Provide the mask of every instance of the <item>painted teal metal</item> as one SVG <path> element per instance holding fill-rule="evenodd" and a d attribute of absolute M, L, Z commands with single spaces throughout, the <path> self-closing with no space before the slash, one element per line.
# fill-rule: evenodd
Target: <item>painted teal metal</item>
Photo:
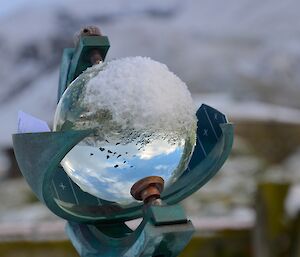
<path fill-rule="evenodd" d="M 231 150 L 233 141 L 233 126 L 227 122 L 225 116 L 216 110 L 206 105 L 202 105 L 197 112 L 198 121 L 197 142 L 194 152 L 188 167 L 184 173 L 172 187 L 163 192 L 162 197 L 164 206 L 152 206 L 145 208 L 138 204 L 129 208 L 124 209 L 114 203 L 97 198 L 82 191 L 66 174 L 60 166 L 60 162 L 70 149 L 84 138 L 93 132 L 92 130 L 17 134 L 13 135 L 13 140 L 16 157 L 23 175 L 39 199 L 45 203 L 49 209 L 57 215 L 68 220 L 66 231 L 74 246 L 82 257 L 105 256 L 177 256 L 184 248 L 189 241 L 194 231 L 192 224 L 187 219 L 181 207 L 176 204 L 193 193 L 206 183 L 220 168 L 227 158 Z M 131 231 L 124 222 L 143 216 L 143 221 L 135 231 Z M 64 185 L 63 189 L 60 185 Z"/>
<path fill-rule="evenodd" d="M 172 206 L 150 206 L 145 210 L 144 219 L 135 231 L 131 231 L 124 223 L 115 223 L 117 229 L 112 232 L 111 226 L 107 226 L 102 224 L 96 226 L 86 225 L 78 223 L 68 222 L 66 230 L 75 248 L 82 257 L 115 256 L 122 256 L 127 257 L 138 256 L 142 257 L 157 256 L 177 256 L 184 248 L 190 240 L 194 230 L 193 225 L 186 218 L 183 211 L 179 205 Z M 176 212 L 176 218 L 174 219 L 174 215 L 170 217 L 171 212 Z M 163 225 L 160 223 L 162 218 L 164 221 Z"/>
<path fill-rule="evenodd" d="M 203 104 L 197 112 L 197 142 L 190 162 L 186 170 L 173 186 L 166 189 L 162 194 L 163 206 L 158 206 L 134 204 L 125 208 L 115 203 L 98 198 L 83 191 L 67 176 L 60 164 L 65 155 L 78 143 L 93 132 L 92 130 L 13 134 L 13 142 L 15 155 L 21 171 L 35 194 L 52 212 L 68 221 L 66 230 L 74 246 L 82 257 L 115 256 L 177 256 L 189 241 L 194 230 L 191 222 L 186 219 L 183 209 L 177 203 L 195 192 L 217 173 L 227 158 L 231 150 L 233 142 L 233 125 L 229 123 L 224 115 L 213 108 Z M 69 48 L 64 50 L 61 66 L 58 94 L 58 101 L 66 88 L 83 70 L 92 65 L 88 58 L 90 51 L 96 49 L 100 51 L 103 61 L 109 48 L 109 42 L 107 37 L 99 36 L 86 36 L 81 38 L 76 48 Z M 134 232 L 128 228 L 124 222 L 143 216 L 143 221 Z"/>
<path fill-rule="evenodd" d="M 70 83 L 85 70 L 93 65 L 90 61 L 90 53 L 94 50 L 98 50 L 103 60 L 104 61 L 110 46 L 109 40 L 107 36 L 82 36 L 79 40 L 78 44 L 77 44 L 76 48 L 68 48 L 64 49 L 61 62 L 59 84 L 58 88 L 57 103 Z"/>
<path fill-rule="evenodd" d="M 92 223 L 123 221 L 130 220 L 142 216 L 141 204 L 135 204 L 125 209 L 115 203 L 110 202 L 93 196 L 81 190 L 66 174 L 60 166 L 61 161 L 68 151 L 84 138 L 94 131 L 88 130 L 86 131 L 73 131 L 34 133 L 17 134 L 13 135 L 13 141 L 15 153 L 20 169 L 35 193 L 39 199 L 45 203 L 49 209 L 62 218 L 76 222 Z M 206 105 L 202 105 L 197 113 L 198 120 L 197 141 L 192 157 L 187 169 L 172 187 L 166 189 L 162 194 L 162 200 L 167 204 L 176 204 L 196 191 L 208 181 L 218 171 L 225 161 L 230 153 L 233 141 L 233 126 L 227 122 L 224 115 L 212 108 Z M 220 120 L 212 120 L 206 124 L 204 122 L 205 116 L 207 119 L 206 111 L 215 114 L 220 115 Z M 65 184 L 65 189 L 60 186 Z M 215 136 L 214 129 L 217 134 Z"/>

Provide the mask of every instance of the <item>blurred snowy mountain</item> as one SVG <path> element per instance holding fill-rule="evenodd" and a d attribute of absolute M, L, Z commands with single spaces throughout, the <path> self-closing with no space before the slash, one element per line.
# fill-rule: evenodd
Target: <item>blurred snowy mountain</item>
<path fill-rule="evenodd" d="M 73 34 L 83 26 L 90 24 L 100 26 L 104 34 L 109 36 L 112 45 L 107 59 L 138 55 L 147 56 L 164 63 L 188 84 L 193 94 L 211 93 L 216 94 L 229 95 L 228 101 L 259 101 L 291 107 L 300 107 L 299 99 L 300 95 L 300 30 L 299 1 L 295 0 L 280 1 L 238 0 L 221 1 L 213 0 L 186 1 L 172 0 L 160 1 L 156 0 L 138 1 L 129 0 L 101 1 L 97 0 L 89 1 L 70 0 L 66 1 L 40 1 L 31 0 L 23 2 L 16 8 L 0 16 L 0 110 L 1 124 L 0 147 L 11 145 L 11 133 L 16 131 L 17 110 L 22 110 L 47 121 L 51 124 L 55 110 L 59 63 L 63 48 L 72 46 Z"/>

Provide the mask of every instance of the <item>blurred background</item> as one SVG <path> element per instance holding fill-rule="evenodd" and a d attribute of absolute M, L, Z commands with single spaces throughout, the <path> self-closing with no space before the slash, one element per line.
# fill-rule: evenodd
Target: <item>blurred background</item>
<path fill-rule="evenodd" d="M 222 169 L 208 184 L 183 202 L 188 215 L 192 219 L 197 231 L 182 256 L 197 257 L 252 257 L 300 256 L 300 175 L 299 171 L 300 159 L 300 19 L 299 11 L 300 2 L 296 0 L 226 0 L 163 0 L 140 1 L 126 0 L 105 1 L 53 0 L 49 1 L 27 0 L 0 0 L 0 151 L 0 257 L 36 257 L 45 255 L 55 257 L 77 255 L 64 234 L 64 221 L 53 214 L 37 200 L 20 174 L 13 154 L 11 134 L 16 132 L 18 110 L 22 110 L 46 121 L 51 127 L 56 106 L 59 66 L 63 48 L 73 47 L 73 34 L 85 25 L 97 25 L 110 40 L 111 45 L 107 59 L 129 56 L 149 56 L 153 59 L 164 63 L 188 85 L 196 104 L 206 103 L 227 114 L 229 120 L 235 123 L 235 142 L 231 156 Z"/>

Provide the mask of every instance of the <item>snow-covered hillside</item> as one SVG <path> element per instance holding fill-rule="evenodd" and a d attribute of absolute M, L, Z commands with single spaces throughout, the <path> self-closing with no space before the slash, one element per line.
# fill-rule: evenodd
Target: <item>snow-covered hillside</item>
<path fill-rule="evenodd" d="M 150 1 L 117 0 L 113 1 L 96 0 L 90 1 L 69 0 L 65 1 L 45 1 L 27 0 L 21 5 L 0 18 L 0 109 L 1 125 L 0 148 L 11 144 L 10 134 L 15 132 L 17 113 L 20 109 L 46 120 L 51 124 L 55 108 L 59 61 L 63 48 L 72 46 L 73 33 L 83 26 L 89 24 L 98 25 L 110 39 L 111 45 L 108 58 L 142 55 L 147 56 L 164 63 L 188 84 L 193 94 L 208 93 L 227 95 L 223 100 L 239 102 L 248 101 L 266 101 L 271 103 L 293 107 L 300 107 L 300 76 L 298 71 L 300 67 L 300 30 L 299 1 L 295 0 L 280 1 L 238 0 L 223 1 L 219 0 L 179 1 L 180 0 Z M 219 101 L 219 108 L 223 106 Z M 243 109 L 239 108 L 241 114 Z"/>

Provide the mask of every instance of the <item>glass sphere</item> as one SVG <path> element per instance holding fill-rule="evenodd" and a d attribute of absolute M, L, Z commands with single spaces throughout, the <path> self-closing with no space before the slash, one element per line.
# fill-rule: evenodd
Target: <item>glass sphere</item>
<path fill-rule="evenodd" d="M 154 100 L 148 101 L 144 100 L 140 103 L 132 98 L 134 94 L 139 94 L 134 97 L 144 97 L 134 90 L 126 93 L 127 88 L 122 91 L 113 89 L 113 84 L 108 86 L 110 80 L 115 81 L 125 87 L 129 87 L 141 78 L 137 77 L 124 82 L 122 76 L 114 73 L 119 67 L 118 61 L 112 61 L 112 64 L 99 64 L 89 68 L 73 81 L 65 91 L 58 104 L 54 120 L 54 131 L 93 129 L 93 133 L 77 144 L 62 160 L 61 164 L 67 174 L 82 190 L 102 199 L 124 205 L 132 204 L 137 201 L 130 195 L 130 190 L 134 183 L 147 176 L 161 176 L 165 182 L 165 188 L 170 186 L 176 181 L 186 168 L 195 144 L 196 134 L 196 119 L 194 114 L 187 128 L 185 122 L 180 128 L 180 117 L 175 122 L 176 126 L 165 126 L 169 115 L 164 119 L 162 115 L 159 119 L 151 118 L 151 105 Z M 96 85 L 97 91 L 90 90 L 91 85 Z M 135 67 L 127 71 L 131 74 L 135 72 Z M 106 69 L 115 71 L 110 73 L 105 73 Z M 102 81 L 98 79 L 102 77 L 109 80 Z M 127 66 L 119 70 L 124 72 Z M 142 71 L 136 71 L 140 76 Z M 139 123 L 134 122 L 140 118 Z M 147 105 L 144 110 L 142 105 Z M 122 65 L 127 65 L 125 61 Z M 142 66 L 139 62 L 138 67 Z M 116 100 L 115 96 L 120 98 Z M 129 109 L 124 111 L 125 107 Z M 121 102 L 124 97 L 124 102 Z"/>

